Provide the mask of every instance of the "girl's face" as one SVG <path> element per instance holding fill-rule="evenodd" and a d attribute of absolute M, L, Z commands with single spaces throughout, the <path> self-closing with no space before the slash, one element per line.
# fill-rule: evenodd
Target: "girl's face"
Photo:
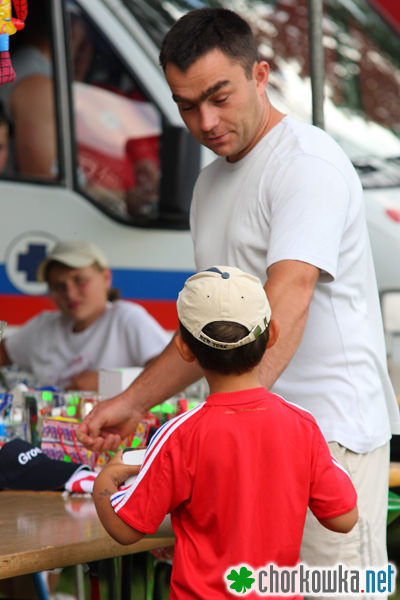
<path fill-rule="evenodd" d="M 73 331 L 81 331 L 90 325 L 104 312 L 107 300 L 107 296 L 111 281 L 111 273 L 109 269 L 100 270 L 95 265 L 76 269 L 60 264 L 51 265 L 46 276 L 50 294 L 60 311 L 73 321 Z"/>

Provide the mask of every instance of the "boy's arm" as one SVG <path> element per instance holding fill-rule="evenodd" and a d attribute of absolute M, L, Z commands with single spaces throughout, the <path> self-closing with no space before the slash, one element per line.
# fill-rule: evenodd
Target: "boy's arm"
<path fill-rule="evenodd" d="M 358 509 L 356 505 L 352 510 L 342 515 L 335 517 L 327 519 L 319 519 L 319 521 L 323 526 L 332 531 L 343 533 L 348 533 L 354 527 L 357 522 L 358 518 Z"/>
<path fill-rule="evenodd" d="M 323 526 L 330 530 L 341 533 L 348 533 L 358 521 L 357 496 L 356 490 L 349 474 L 343 466 L 333 457 L 320 429 L 316 424 L 313 453 L 314 455 L 309 506 L 314 515 Z"/>
<path fill-rule="evenodd" d="M 140 540 L 145 535 L 127 524 L 115 513 L 110 500 L 111 495 L 118 491 L 119 486 L 125 482 L 128 477 L 138 473 L 140 467 L 136 466 L 126 465 L 121 462 L 114 462 L 120 460 L 119 456 L 115 456 L 102 470 L 96 478 L 93 489 L 93 497 L 96 509 L 101 522 L 108 533 L 117 541 L 121 544 L 131 544 Z"/>

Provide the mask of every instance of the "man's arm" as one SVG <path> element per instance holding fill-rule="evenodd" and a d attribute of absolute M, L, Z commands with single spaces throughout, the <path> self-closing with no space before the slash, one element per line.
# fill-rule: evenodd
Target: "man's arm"
<path fill-rule="evenodd" d="M 301 341 L 308 315 L 310 303 L 313 297 L 314 289 L 321 271 L 316 267 L 305 262 L 290 260 L 284 260 L 273 264 L 267 270 L 268 279 L 265 285 L 265 290 L 271 306 L 272 317 L 278 321 L 280 328 L 279 336 L 275 345 L 267 350 L 260 365 L 259 371 L 260 381 L 263 386 L 269 389 L 284 370 L 295 353 Z"/>
<path fill-rule="evenodd" d="M 161 355 L 121 394 L 109 400 L 104 401 L 94 408 L 80 425 L 78 431 L 78 438 L 86 446 L 98 452 L 117 449 L 122 439 L 134 431 L 143 414 L 152 407 L 179 392 L 201 377 L 202 373 L 196 362 L 187 364 L 179 355 L 172 340 Z M 314 288 L 319 276 L 319 269 L 308 264 L 298 261 L 281 261 L 268 268 L 268 280 L 265 287 L 271 306 L 274 318 L 278 319 L 281 329 L 277 343 L 267 351 L 260 366 L 260 382 L 268 389 L 288 364 L 299 344 L 303 333 Z"/>
<path fill-rule="evenodd" d="M 52 79 L 43 75 L 33 75 L 23 80 L 15 86 L 10 99 L 10 106 L 14 122 L 14 130 L 15 148 L 18 171 L 21 175 L 51 178 L 55 178 L 52 169 L 57 158 L 56 149 L 56 139 L 53 88 Z"/>
<path fill-rule="evenodd" d="M 87 447 L 99 452 L 107 450 L 116 450 L 123 439 L 133 432 L 144 413 L 157 404 L 173 396 L 201 377 L 202 373 L 197 362 L 187 363 L 179 355 L 174 342 L 172 340 L 165 349 L 141 374 L 125 391 L 111 399 L 103 401 L 94 408 L 79 426 L 77 435 L 79 440 Z"/>

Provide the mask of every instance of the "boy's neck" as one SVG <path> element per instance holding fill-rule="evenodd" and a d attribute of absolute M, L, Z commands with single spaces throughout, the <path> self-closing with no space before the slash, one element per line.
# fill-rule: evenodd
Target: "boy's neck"
<path fill-rule="evenodd" d="M 235 374 L 227 375 L 209 371 L 205 371 L 205 375 L 210 389 L 210 394 L 219 393 L 227 393 L 256 388 L 261 386 L 258 376 L 258 367 L 240 375 Z"/>

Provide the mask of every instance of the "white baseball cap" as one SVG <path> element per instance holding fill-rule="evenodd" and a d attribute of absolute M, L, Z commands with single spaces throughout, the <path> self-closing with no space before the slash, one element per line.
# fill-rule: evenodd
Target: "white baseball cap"
<path fill-rule="evenodd" d="M 46 272 L 49 262 L 54 261 L 61 263 L 72 268 L 81 268 L 93 265 L 95 263 L 104 268 L 108 268 L 108 263 L 106 257 L 100 249 L 92 243 L 87 241 L 73 240 L 67 240 L 57 243 L 44 260 L 39 265 L 37 271 L 37 280 L 41 282 L 46 281 Z"/>
<path fill-rule="evenodd" d="M 198 340 L 216 349 L 227 350 L 239 347 L 256 340 L 258 336 L 267 329 L 271 316 L 271 309 L 264 289 L 259 279 L 234 267 L 216 266 L 204 271 L 199 272 L 187 279 L 183 288 L 179 294 L 177 302 L 178 317 L 183 326 Z M 204 326 L 217 321 L 223 321 L 239 323 L 245 327 L 249 333 L 239 340 L 234 342 L 224 342 L 212 339 L 203 332 Z"/>

